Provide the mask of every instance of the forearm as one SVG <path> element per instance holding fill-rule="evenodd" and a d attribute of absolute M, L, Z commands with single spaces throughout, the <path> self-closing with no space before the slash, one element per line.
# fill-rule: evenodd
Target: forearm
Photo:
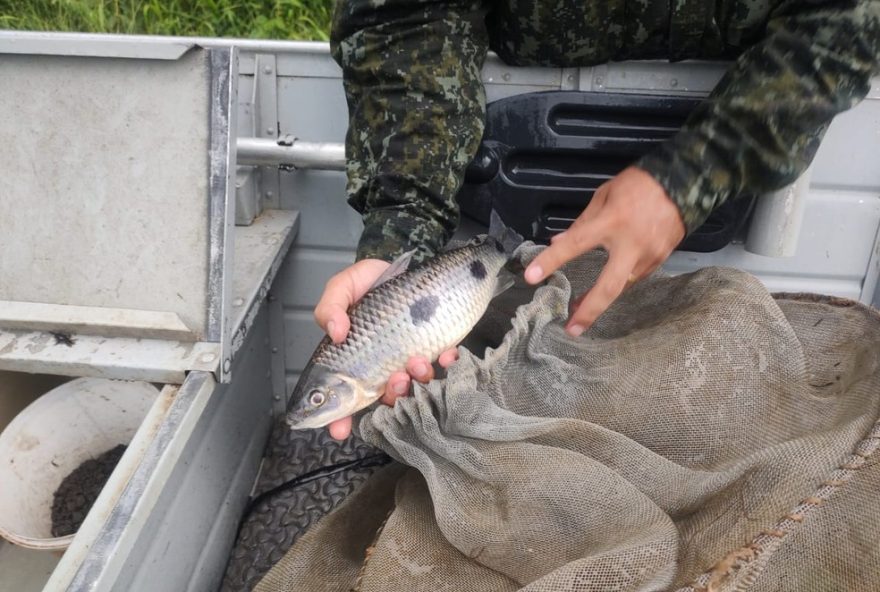
<path fill-rule="evenodd" d="M 880 49 L 880 1 L 867 1 L 821 4 L 792 1 L 770 19 L 766 38 L 742 54 L 711 94 L 676 136 L 636 163 L 658 180 L 678 206 L 689 232 L 695 230 L 723 201 L 745 194 L 759 194 L 776 190 L 795 180 L 808 167 L 832 118 L 863 100 L 869 89 L 871 76 L 877 74 Z"/>
<path fill-rule="evenodd" d="M 358 259 L 375 258 L 389 260 L 407 250 L 416 249 L 415 261 L 419 261 L 441 249 L 455 231 L 460 215 L 455 199 L 467 166 L 476 151 L 483 132 L 485 97 L 479 74 L 488 48 L 480 3 L 458 2 L 424 4 L 410 0 L 389 0 L 377 7 L 375 2 L 356 0 L 338 3 L 331 42 L 335 58 L 342 68 L 350 119 L 346 142 L 349 203 L 363 215 L 365 229 L 358 245 Z"/>

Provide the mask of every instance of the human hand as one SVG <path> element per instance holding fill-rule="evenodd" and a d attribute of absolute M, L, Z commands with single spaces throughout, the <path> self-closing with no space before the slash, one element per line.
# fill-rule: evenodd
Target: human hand
<path fill-rule="evenodd" d="M 361 299 L 391 264 L 380 259 L 364 259 L 339 272 L 329 280 L 314 311 L 314 315 L 317 322 L 335 344 L 342 343 L 346 338 L 350 328 L 350 320 L 347 313 L 353 304 Z M 409 390 L 411 377 L 425 384 L 434 378 L 434 370 L 430 361 L 423 357 L 413 357 L 407 362 L 405 370 L 393 373 L 386 384 L 381 401 L 388 405 L 393 405 L 397 397 L 407 394 Z M 328 427 L 332 437 L 339 440 L 347 438 L 351 431 L 351 416 L 332 422 Z M 452 364 L 458 357 L 457 350 L 453 348 L 442 353 L 438 361 L 441 366 L 445 368 Z"/>
<path fill-rule="evenodd" d="M 647 276 L 663 263 L 685 236 L 686 230 L 677 206 L 668 196 L 663 187 L 648 173 L 635 167 L 629 167 L 599 187 L 585 210 L 566 231 L 553 237 L 551 244 L 530 263 L 525 272 L 525 280 L 532 284 L 538 283 L 569 261 L 601 245 L 608 253 L 608 259 L 594 286 L 574 302 L 572 314 L 566 325 L 566 331 L 573 336 L 581 335 L 617 299 L 627 286 Z"/>

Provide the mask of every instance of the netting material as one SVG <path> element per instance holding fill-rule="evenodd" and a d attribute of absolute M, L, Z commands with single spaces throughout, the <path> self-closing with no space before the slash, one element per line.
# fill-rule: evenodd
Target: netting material
<path fill-rule="evenodd" d="M 562 329 L 570 298 L 592 285 L 604 259 L 594 254 L 575 261 L 536 290 L 521 287 L 502 296 L 475 332 L 475 337 L 504 335 L 503 343 L 479 356 L 464 351 L 446 378 L 416 389 L 415 395 L 364 415 L 357 428 L 363 440 L 388 452 L 404 465 L 373 479 L 302 538 L 256 589 L 266 592 L 285 590 L 494 590 L 649 591 L 708 588 L 714 590 L 871 590 L 880 575 L 880 516 L 872 431 L 880 408 L 880 322 L 874 311 L 853 303 L 819 297 L 771 295 L 751 275 L 716 267 L 679 277 L 654 276 L 632 287 L 583 338 L 569 338 Z M 540 248 L 525 244 L 518 253 L 525 262 Z"/>

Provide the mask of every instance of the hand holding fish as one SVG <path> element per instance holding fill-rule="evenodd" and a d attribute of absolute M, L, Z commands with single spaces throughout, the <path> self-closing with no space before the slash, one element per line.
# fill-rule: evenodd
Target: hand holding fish
<path fill-rule="evenodd" d="M 314 312 L 316 321 L 335 344 L 339 344 L 346 340 L 350 327 L 350 319 L 347 311 L 361 299 L 389 267 L 390 263 L 377 259 L 364 259 L 339 272 L 329 280 Z M 421 356 L 412 356 L 406 364 L 406 371 L 395 372 L 389 377 L 381 402 L 392 406 L 396 398 L 409 392 L 411 378 L 427 384 L 434 376 L 433 367 L 429 360 Z M 329 423 L 331 437 L 341 440 L 347 438 L 351 430 L 351 416 Z M 444 368 L 455 362 L 458 356 L 456 348 L 452 348 L 442 353 L 437 362 Z"/>
<path fill-rule="evenodd" d="M 351 430 L 351 416 L 380 400 L 391 403 L 408 387 L 409 373 L 425 383 L 431 379 L 430 360 L 447 366 L 455 360 L 455 348 L 470 332 L 485 312 L 491 300 L 515 282 L 506 267 L 523 239 L 492 211 L 489 234 L 476 237 L 463 246 L 444 251 L 410 271 L 409 264 L 414 251 L 404 253 L 389 265 L 377 260 L 364 260 L 350 267 L 331 279 L 315 311 L 316 319 L 328 334 L 318 346 L 295 386 L 286 422 L 293 429 L 311 429 L 329 426 L 333 438 L 346 438 Z"/>
<path fill-rule="evenodd" d="M 569 229 L 553 238 L 550 246 L 539 254 L 526 269 L 525 280 L 532 284 L 539 283 L 567 262 L 599 246 L 604 247 L 609 255 L 607 263 L 593 287 L 573 303 L 573 313 L 566 326 L 568 333 L 577 336 L 584 332 L 620 295 L 626 287 L 650 274 L 664 262 L 685 236 L 686 230 L 677 206 L 668 196 L 663 187 L 648 173 L 631 166 L 599 187 L 587 207 Z"/>

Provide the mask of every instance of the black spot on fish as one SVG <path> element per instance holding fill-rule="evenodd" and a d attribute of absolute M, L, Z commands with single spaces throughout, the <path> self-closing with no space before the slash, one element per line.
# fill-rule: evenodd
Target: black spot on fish
<path fill-rule="evenodd" d="M 485 265 L 479 260 L 474 260 L 470 265 L 470 272 L 475 279 L 481 280 L 487 277 L 487 271 Z"/>
<path fill-rule="evenodd" d="M 418 326 L 431 320 L 434 315 L 439 304 L 439 298 L 435 295 L 428 295 L 418 299 L 410 305 L 410 312 L 413 324 Z"/>

